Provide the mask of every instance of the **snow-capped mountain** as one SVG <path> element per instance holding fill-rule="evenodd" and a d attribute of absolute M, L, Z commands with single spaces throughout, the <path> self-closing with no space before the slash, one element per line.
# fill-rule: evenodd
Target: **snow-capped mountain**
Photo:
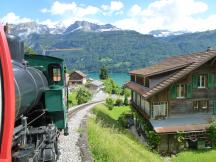
<path fill-rule="evenodd" d="M 25 22 L 27 23 L 13 24 L 9 24 L 10 30 L 11 33 L 19 36 L 23 39 L 27 38 L 27 36 L 33 33 L 42 34 L 62 34 L 65 30 L 66 28 L 60 24 L 56 24 L 55 26 L 51 28 L 46 25 L 40 24 L 36 22 Z"/>
<path fill-rule="evenodd" d="M 10 26 L 10 32 L 13 34 L 19 35 L 21 38 L 25 38 L 27 36 L 32 33 L 36 33 L 45 34 L 50 32 L 49 28 L 48 27 L 48 26 L 36 23 L 37 22 L 26 22 L 28 23 L 12 24 L 8 25 Z"/>
<path fill-rule="evenodd" d="M 120 30 L 120 29 L 110 24 L 100 25 L 93 23 L 92 23 L 85 21 L 77 21 L 75 22 L 66 29 L 64 33 L 66 34 L 69 33 L 77 31 L 95 32 L 99 32 L 112 31 Z"/>
<path fill-rule="evenodd" d="M 149 32 L 149 34 L 154 36 L 155 37 L 163 37 L 174 36 L 181 35 L 186 33 L 190 33 L 186 31 L 176 31 L 162 30 L 151 30 L 153 31 Z"/>
<path fill-rule="evenodd" d="M 33 33 L 42 34 L 65 34 L 77 31 L 96 32 L 115 31 L 120 29 L 110 24 L 100 25 L 92 23 L 85 21 L 76 21 L 68 27 L 67 28 L 60 23 L 59 23 L 52 27 L 48 27 L 47 25 L 40 24 L 36 22 L 31 22 L 16 24 L 9 24 L 11 33 L 19 36 L 24 39 L 28 37 L 27 36 Z"/>

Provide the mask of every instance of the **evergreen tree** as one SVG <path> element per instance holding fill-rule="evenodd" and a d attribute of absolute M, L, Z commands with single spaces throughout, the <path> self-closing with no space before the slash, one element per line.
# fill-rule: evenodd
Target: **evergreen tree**
<path fill-rule="evenodd" d="M 104 65 L 100 70 L 100 72 L 99 76 L 101 80 L 105 80 L 108 79 L 108 71 Z"/>

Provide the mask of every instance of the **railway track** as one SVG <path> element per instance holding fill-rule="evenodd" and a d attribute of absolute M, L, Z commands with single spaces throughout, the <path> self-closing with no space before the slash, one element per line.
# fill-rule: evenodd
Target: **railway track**
<path fill-rule="evenodd" d="M 102 100 L 100 101 L 96 101 L 88 103 L 78 106 L 75 108 L 69 108 L 68 113 L 68 117 L 69 119 L 75 114 L 79 111 L 83 109 L 88 106 L 95 104 L 104 102 L 106 100 Z"/>
<path fill-rule="evenodd" d="M 68 124 L 68 130 L 69 134 L 68 136 L 64 136 L 63 134 L 60 135 L 59 140 L 59 146 L 61 154 L 59 158 L 58 162 L 82 162 L 84 158 L 87 158 L 85 157 L 91 158 L 91 157 L 88 153 L 88 149 L 86 149 L 87 147 L 82 144 L 82 146 L 78 144 L 80 143 L 79 141 L 81 134 L 81 132 L 77 131 L 80 129 L 83 122 L 85 120 L 89 110 L 93 107 L 94 107 L 95 104 L 104 102 L 104 100 L 99 100 L 101 101 L 97 101 L 88 103 L 69 109 L 68 114 L 68 119 L 69 117 Z"/>

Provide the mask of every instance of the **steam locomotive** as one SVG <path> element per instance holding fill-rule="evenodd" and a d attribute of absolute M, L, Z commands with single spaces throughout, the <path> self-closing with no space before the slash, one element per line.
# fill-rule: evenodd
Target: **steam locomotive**
<path fill-rule="evenodd" d="M 24 55 L 24 43 L 17 36 L 8 34 L 6 33 L 7 29 L 0 26 L 0 60 L 1 64 L 0 73 L 0 142 L 1 145 L 0 150 L 0 161 L 26 162 L 49 161 L 57 161 L 59 155 L 58 144 L 58 137 L 63 129 L 66 136 L 67 134 L 67 91 L 65 75 L 66 71 L 66 67 L 62 59 L 43 55 Z"/>

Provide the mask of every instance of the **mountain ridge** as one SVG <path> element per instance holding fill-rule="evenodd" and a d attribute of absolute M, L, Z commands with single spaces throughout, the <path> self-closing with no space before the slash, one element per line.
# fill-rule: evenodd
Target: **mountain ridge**
<path fill-rule="evenodd" d="M 153 35 L 145 34 L 141 34 L 132 30 L 117 30 L 102 32 L 91 32 L 84 30 L 76 30 L 73 32 L 54 34 L 47 32 L 33 32 L 26 36 L 25 41 L 27 45 L 33 48 L 37 53 L 42 54 L 59 57 L 64 59 L 67 65 L 70 70 L 77 69 L 87 72 L 97 72 L 100 67 L 104 65 L 112 72 L 126 72 L 133 69 L 142 68 L 158 62 L 160 60 L 167 57 L 182 54 L 187 54 L 192 52 L 205 51 L 209 47 L 216 48 L 216 30 L 193 33 L 186 33 L 179 35 L 174 35 L 163 37 L 154 37 Z M 50 51 L 50 49 L 72 49 L 67 51 Z"/>

